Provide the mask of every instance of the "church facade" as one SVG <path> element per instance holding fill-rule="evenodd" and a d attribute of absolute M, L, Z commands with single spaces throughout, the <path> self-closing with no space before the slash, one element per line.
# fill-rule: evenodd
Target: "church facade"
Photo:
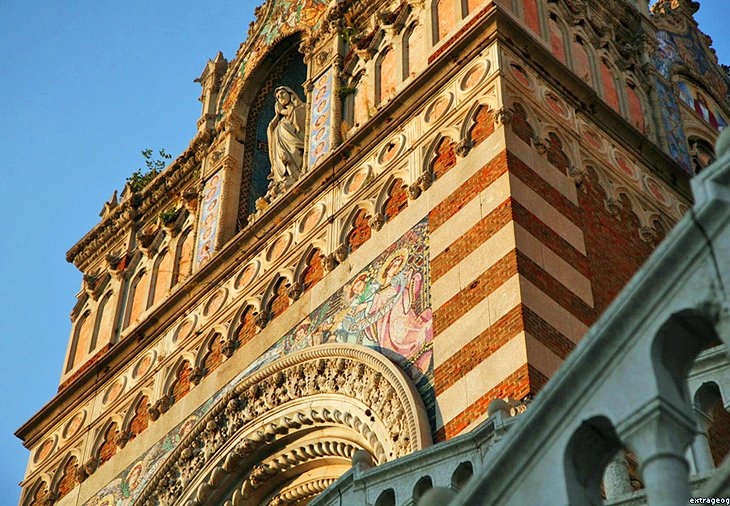
<path fill-rule="evenodd" d="M 220 54 L 208 62 L 199 79 L 203 110 L 190 146 L 144 188 L 130 186 L 104 206 L 101 221 L 66 256 L 84 275 L 57 395 L 17 432 L 31 453 L 23 483 L 22 505 L 229 504 L 306 504 L 356 465 L 376 468 L 432 447 L 459 444 L 456 436 L 497 437 L 483 426 L 492 415 L 519 417 L 651 253 L 694 204 L 689 180 L 715 160 L 714 143 L 730 117 L 727 76 L 693 18 L 698 3 L 687 0 L 613 0 L 599 3 L 571 0 L 386 0 L 378 1 L 269 0 L 258 8 L 247 39 L 229 62 Z M 709 436 L 714 464 L 723 460 L 730 443 L 730 417 L 713 403 Z M 636 456 L 628 455 L 629 476 L 642 486 Z M 417 499 L 389 496 L 378 504 L 404 504 Z"/>

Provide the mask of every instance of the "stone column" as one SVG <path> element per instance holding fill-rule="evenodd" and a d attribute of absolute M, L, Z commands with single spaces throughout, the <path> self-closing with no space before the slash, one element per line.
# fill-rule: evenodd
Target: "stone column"
<path fill-rule="evenodd" d="M 694 409 L 699 429 L 691 445 L 691 453 L 693 458 L 695 471 L 697 473 L 703 473 L 714 469 L 714 460 L 711 453 L 707 431 L 712 421 L 711 417 L 696 406 Z"/>
<path fill-rule="evenodd" d="M 625 452 L 624 450 L 620 450 L 608 464 L 604 472 L 603 482 L 607 500 L 612 500 L 622 495 L 629 493 L 633 491 L 630 480 L 628 465 Z"/>
<path fill-rule="evenodd" d="M 619 437 L 632 449 L 639 459 L 641 476 L 647 493 L 649 506 L 678 506 L 688 504 L 691 493 L 689 482 L 689 465 L 685 457 L 685 452 L 695 433 L 694 421 L 674 407 L 657 398 L 651 404 L 640 410 L 619 426 Z"/>

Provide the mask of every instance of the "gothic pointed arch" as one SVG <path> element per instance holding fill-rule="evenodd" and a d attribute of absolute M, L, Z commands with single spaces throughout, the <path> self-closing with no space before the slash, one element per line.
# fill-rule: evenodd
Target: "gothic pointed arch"
<path fill-rule="evenodd" d="M 410 379 L 394 364 L 381 354 L 359 346 L 332 344 L 302 351 L 283 358 L 250 375 L 220 399 L 184 438 L 151 478 L 137 501 L 141 503 L 185 504 L 194 499 L 200 504 L 222 504 L 229 500 L 233 503 L 269 504 L 284 495 L 293 496 L 308 488 L 319 491 L 350 468 L 351 455 L 360 448 L 368 452 L 374 463 L 381 464 L 429 446 L 431 441 L 425 408 Z"/>

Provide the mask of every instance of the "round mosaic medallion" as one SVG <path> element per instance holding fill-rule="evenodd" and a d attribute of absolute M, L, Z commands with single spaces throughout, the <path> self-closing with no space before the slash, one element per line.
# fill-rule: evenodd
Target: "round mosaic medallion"
<path fill-rule="evenodd" d="M 346 184 L 344 190 L 347 195 L 351 194 L 359 190 L 364 184 L 370 174 L 371 171 L 369 167 L 363 167 L 354 174 L 353 175 Z"/>
<path fill-rule="evenodd" d="M 628 175 L 631 179 L 636 179 L 636 173 L 634 168 L 632 164 L 621 155 L 616 155 L 615 157 L 617 166 L 624 174 Z"/>
<path fill-rule="evenodd" d="M 462 80 L 461 84 L 461 88 L 464 92 L 473 88 L 483 80 L 486 75 L 488 71 L 489 66 L 489 62 L 483 62 L 476 65 L 469 70 L 466 74 Z"/>
<path fill-rule="evenodd" d="M 404 140 L 403 136 L 399 135 L 390 140 L 382 149 L 379 158 L 379 163 L 384 164 L 388 163 L 397 157 L 401 152 L 404 144 Z"/>
<path fill-rule="evenodd" d="M 86 415 L 86 411 L 80 411 L 67 423 L 63 430 L 63 435 L 64 439 L 70 438 L 77 434 L 79 430 L 82 426 L 85 420 Z"/>
<path fill-rule="evenodd" d="M 602 150 L 603 144 L 601 138 L 593 131 L 587 128 L 583 135 L 583 140 L 592 147 L 598 150 Z"/>
<path fill-rule="evenodd" d="M 453 98 L 449 95 L 445 95 L 440 97 L 434 101 L 428 109 L 425 118 L 426 122 L 432 122 L 437 120 L 442 117 L 449 108 Z"/>
<path fill-rule="evenodd" d="M 306 214 L 301 223 L 300 228 L 300 232 L 305 233 L 310 231 L 319 224 L 324 214 L 324 206 L 320 204 L 315 206 Z"/>
<path fill-rule="evenodd" d="M 104 396 L 103 400 L 103 404 L 108 404 L 114 401 L 119 398 L 120 394 L 123 392 L 126 381 L 126 378 L 119 378 L 108 388 Z"/>
<path fill-rule="evenodd" d="M 269 249 L 267 259 L 271 261 L 275 260 L 281 257 L 287 250 L 292 241 L 292 237 L 290 233 L 285 233 L 277 239 Z"/>
<path fill-rule="evenodd" d="M 206 317 L 216 313 L 216 312 L 222 308 L 227 299 L 228 292 L 226 288 L 220 288 L 212 295 L 206 305 L 203 313 Z"/>
<path fill-rule="evenodd" d="M 195 328 L 197 319 L 196 315 L 193 315 L 187 319 L 180 324 L 174 334 L 173 342 L 178 342 L 186 339 L 191 336 Z"/>
<path fill-rule="evenodd" d="M 37 464 L 37 463 L 41 462 L 47 458 L 52 452 L 55 448 L 56 444 L 56 438 L 51 437 L 45 440 L 42 444 L 37 450 L 34 457 L 33 462 Z"/>
<path fill-rule="evenodd" d="M 529 77 L 526 73 L 522 67 L 516 64 L 510 64 L 510 70 L 512 74 L 518 82 L 526 87 L 530 88 L 532 87 L 532 83 Z"/>
<path fill-rule="evenodd" d="M 665 206 L 669 206 L 670 201 L 666 193 L 659 185 L 656 181 L 650 178 L 646 178 L 645 183 L 647 189 L 651 195 L 655 198 L 657 202 Z"/>
<path fill-rule="evenodd" d="M 239 274 L 236 279 L 234 285 L 237 290 L 241 289 L 249 285 L 254 279 L 258 273 L 259 269 L 259 264 L 256 260 L 247 265 Z"/>
<path fill-rule="evenodd" d="M 140 359 L 137 363 L 133 371 L 132 376 L 135 379 L 139 378 L 145 375 L 151 368 L 154 362 L 155 352 L 150 352 Z"/>
<path fill-rule="evenodd" d="M 545 95 L 545 101 L 552 111 L 559 115 L 563 117 L 568 117 L 569 113 L 567 107 L 561 99 L 551 92 L 547 92 Z"/>

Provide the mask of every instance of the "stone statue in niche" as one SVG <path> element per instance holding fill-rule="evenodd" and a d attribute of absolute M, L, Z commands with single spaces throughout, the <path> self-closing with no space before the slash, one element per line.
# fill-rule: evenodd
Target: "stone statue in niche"
<path fill-rule="evenodd" d="M 303 168 L 304 142 L 306 114 L 305 102 L 290 88 L 285 86 L 281 86 L 275 89 L 275 115 L 268 127 L 268 146 L 271 169 L 269 193 L 275 195 L 280 193 L 292 185 L 301 175 Z"/>

